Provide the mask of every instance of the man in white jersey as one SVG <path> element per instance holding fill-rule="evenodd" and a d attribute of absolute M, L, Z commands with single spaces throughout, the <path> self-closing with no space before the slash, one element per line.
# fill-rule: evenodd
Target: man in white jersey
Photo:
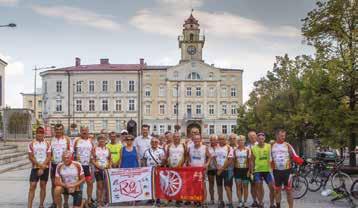
<path fill-rule="evenodd" d="M 56 187 L 54 192 L 55 200 L 57 208 L 62 208 L 61 196 L 62 194 L 67 195 L 71 195 L 73 198 L 73 207 L 78 208 L 82 207 L 82 192 L 80 186 L 85 180 L 84 173 L 81 164 L 75 161 L 72 161 L 72 153 L 66 150 L 63 155 L 63 161 L 57 165 L 55 183 Z"/>
<path fill-rule="evenodd" d="M 188 147 L 193 145 L 193 139 L 195 135 L 200 135 L 200 130 L 196 127 L 194 127 L 190 129 L 190 134 L 188 138 L 186 139 L 185 143 L 187 146 Z"/>
<path fill-rule="evenodd" d="M 151 147 L 144 152 L 143 158 L 144 162 L 147 167 L 154 167 L 161 166 L 164 164 L 165 160 L 165 154 L 164 149 L 160 148 L 159 147 L 159 140 L 157 137 L 153 137 L 151 140 Z"/>
<path fill-rule="evenodd" d="M 202 139 L 201 135 L 197 134 L 193 136 L 193 145 L 191 145 L 188 149 L 187 153 L 188 157 L 188 163 L 190 167 L 203 167 L 207 169 L 210 163 L 211 159 L 212 158 L 210 154 L 207 146 L 202 144 Z M 204 199 L 206 199 L 206 184 L 204 181 Z M 198 203 L 195 205 L 199 206 L 202 204 Z"/>
<path fill-rule="evenodd" d="M 252 148 L 252 147 L 258 144 L 257 139 L 257 135 L 255 131 L 254 130 L 250 130 L 248 133 L 248 143 L 245 145 L 250 149 L 250 153 Z M 258 200 L 256 190 L 256 185 L 254 180 L 252 179 L 250 179 L 250 188 L 251 196 L 253 200 L 253 205 L 252 203 L 251 207 L 257 207 L 258 205 Z M 250 175 L 254 173 L 250 172 Z"/>
<path fill-rule="evenodd" d="M 150 148 L 150 142 L 152 138 L 149 134 L 149 125 L 145 124 L 143 124 L 142 127 L 142 135 L 139 136 L 135 138 L 134 143 L 133 145 L 135 146 L 137 151 L 139 155 L 139 158 L 141 162 L 142 167 L 143 166 L 145 165 L 143 159 L 144 151 Z"/>
<path fill-rule="evenodd" d="M 276 204 L 276 208 L 280 208 L 281 196 L 281 190 L 283 185 L 287 195 L 287 200 L 289 208 L 293 208 L 293 203 L 291 170 L 291 161 L 300 161 L 300 159 L 293 148 L 289 143 L 285 142 L 286 138 L 286 131 L 282 129 L 276 130 L 276 142 L 272 145 L 271 150 L 272 157 L 273 163 L 273 171 L 275 186 L 274 184 Z"/>
<path fill-rule="evenodd" d="M 44 140 L 44 128 L 39 126 L 36 130 L 36 138 L 29 143 L 28 148 L 28 157 L 32 164 L 32 167 L 30 177 L 30 185 L 28 195 L 28 208 L 32 208 L 32 205 L 35 194 L 36 187 L 39 180 L 40 180 L 40 208 L 44 208 L 44 202 L 46 195 L 46 185 L 48 180 L 49 172 L 49 163 L 51 156 L 51 151 L 50 144 Z"/>
<path fill-rule="evenodd" d="M 208 177 L 209 190 L 210 198 L 210 204 L 213 205 L 215 204 L 215 195 L 214 191 L 215 187 L 215 180 L 217 172 L 217 166 L 215 158 L 215 155 L 216 149 L 218 145 L 218 139 L 217 135 L 213 135 L 215 134 L 209 136 L 210 144 L 208 147 L 209 152 L 213 159 L 211 161 L 208 167 L 207 173 Z"/>
<path fill-rule="evenodd" d="M 166 151 L 167 157 L 167 164 L 168 166 L 173 168 L 176 167 L 183 167 L 185 160 L 186 147 L 185 144 L 181 143 L 180 142 L 180 136 L 179 132 L 175 132 L 173 138 L 173 143 L 168 146 L 167 147 Z"/>
<path fill-rule="evenodd" d="M 234 156 L 232 147 L 231 147 L 227 144 L 227 140 L 226 135 L 220 135 L 219 134 L 218 139 L 219 144 L 215 150 L 215 157 L 217 169 L 216 181 L 217 185 L 219 202 L 219 208 L 221 208 L 225 207 L 225 204 L 223 200 L 223 183 L 224 185 L 227 197 L 229 202 L 228 207 L 231 208 L 233 207 L 232 200 L 232 194 L 233 174 L 233 170 L 228 167 L 233 164 L 233 162 Z"/>
<path fill-rule="evenodd" d="M 55 136 L 50 140 L 52 156 L 51 163 L 51 169 L 50 173 L 52 185 L 51 189 L 52 197 L 53 202 L 50 208 L 56 208 L 55 200 L 54 198 L 55 178 L 55 174 L 57 166 L 62 160 L 63 152 L 67 150 L 72 150 L 72 146 L 71 143 L 70 138 L 64 135 L 64 126 L 61 124 L 56 124 L 54 128 L 55 134 Z M 65 195 L 64 200 L 64 207 L 66 208 L 70 207 L 68 205 L 68 195 Z"/>
<path fill-rule="evenodd" d="M 92 198 L 93 187 L 92 172 L 90 166 L 91 159 L 94 146 L 93 141 L 89 137 L 88 127 L 81 127 L 80 130 L 80 137 L 76 138 L 74 142 L 74 147 L 73 147 L 75 154 L 75 160 L 79 162 L 82 166 L 84 173 L 86 181 L 87 187 L 87 205 L 92 208 L 93 202 L 94 202 Z"/>

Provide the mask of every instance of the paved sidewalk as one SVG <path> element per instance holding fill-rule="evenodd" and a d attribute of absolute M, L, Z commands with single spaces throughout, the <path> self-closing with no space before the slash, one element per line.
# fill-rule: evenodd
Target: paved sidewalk
<path fill-rule="evenodd" d="M 26 207 L 27 203 L 27 199 L 29 170 L 20 170 L 18 171 L 8 172 L 0 175 L 0 208 L 22 208 Z M 300 208 L 344 208 L 349 207 L 347 202 L 344 200 L 336 202 L 335 204 L 331 203 L 329 198 L 321 196 L 320 193 L 321 192 L 315 193 L 308 192 L 304 198 L 299 200 L 295 200 L 295 207 Z M 51 201 L 50 192 L 50 183 L 48 183 L 47 188 L 46 207 L 50 205 Z M 38 187 L 33 208 L 34 207 L 38 207 L 39 203 L 39 189 Z M 265 204 L 269 205 L 268 204 L 268 196 L 266 193 L 265 198 Z M 282 205 L 283 208 L 288 207 L 284 199 Z M 237 207 L 237 203 L 234 203 L 234 206 Z M 112 206 L 115 207 L 125 207 L 123 206 Z M 283 194 L 283 198 L 285 198 L 285 194 Z M 251 204 L 251 200 L 249 200 L 249 204 Z M 93 195 L 95 197 L 95 191 Z M 140 205 L 135 207 L 141 207 Z M 209 206 L 212 207 L 217 207 L 215 206 Z M 236 197 L 234 197 L 235 202 Z M 72 200 L 70 198 L 70 203 Z M 236 191 L 233 192 L 236 194 Z"/>

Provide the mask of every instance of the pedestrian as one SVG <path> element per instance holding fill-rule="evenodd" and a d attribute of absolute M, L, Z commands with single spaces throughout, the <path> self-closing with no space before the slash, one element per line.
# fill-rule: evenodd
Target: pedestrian
<path fill-rule="evenodd" d="M 122 146 L 122 144 L 121 143 L 117 141 L 117 136 L 115 132 L 113 131 L 109 133 L 110 142 L 105 146 L 110 150 L 111 154 L 111 168 L 119 168 L 119 162 L 121 154 Z"/>
<path fill-rule="evenodd" d="M 105 169 L 107 169 L 111 167 L 111 162 L 112 162 L 110 149 L 106 147 L 106 137 L 102 134 L 97 137 L 98 142 L 98 146 L 93 148 L 92 163 L 95 167 L 95 177 L 97 184 L 97 199 L 98 207 L 100 208 L 105 205 L 104 204 L 104 198 L 105 188 L 104 184 L 105 180 Z"/>
<path fill-rule="evenodd" d="M 126 135 L 125 138 L 125 142 L 126 144 L 127 145 L 122 148 L 122 154 L 120 158 L 120 168 L 136 168 L 140 166 L 139 164 L 140 158 L 139 160 L 139 155 L 136 148 L 133 144 L 134 142 L 134 137 L 131 135 Z"/>
<path fill-rule="evenodd" d="M 271 155 L 271 145 L 265 142 L 265 133 L 258 133 L 258 144 L 252 148 L 252 166 L 254 174 L 255 185 L 258 201 L 258 207 L 263 208 L 264 206 L 263 202 L 264 194 L 263 181 L 265 181 L 269 189 L 270 208 L 274 208 L 274 196 L 273 181 L 273 177 L 271 171 L 271 164 L 272 160 Z"/>
<path fill-rule="evenodd" d="M 233 207 L 232 196 L 233 174 L 233 170 L 228 167 L 233 164 L 234 155 L 232 147 L 231 147 L 227 144 L 227 140 L 226 135 L 219 135 L 218 138 L 218 142 L 219 144 L 215 151 L 215 158 L 217 166 L 217 170 L 216 181 L 218 193 L 219 203 L 219 208 L 224 208 L 225 204 L 223 198 L 223 186 L 224 184 L 226 194 L 229 202 L 227 206 L 231 208 Z"/>
<path fill-rule="evenodd" d="M 217 135 L 213 135 L 215 134 L 209 136 L 210 144 L 208 148 L 208 150 L 211 155 L 213 159 L 211 161 L 208 167 L 207 173 L 208 177 L 209 190 L 210 198 L 210 205 L 214 205 L 215 203 L 215 191 L 214 193 L 215 180 L 217 172 L 217 166 L 215 158 L 216 156 L 215 154 L 217 146 L 218 146 L 218 139 Z"/>
<path fill-rule="evenodd" d="M 40 179 L 40 208 L 44 208 L 44 201 L 46 197 L 46 185 L 48 180 L 49 174 L 49 164 L 51 157 L 51 148 L 49 142 L 45 141 L 44 136 L 44 128 L 39 126 L 36 130 L 36 138 L 32 140 L 28 146 L 28 157 L 31 163 L 32 163 L 32 167 L 30 175 L 30 185 L 28 195 L 28 208 L 32 208 L 33 201 L 35 194 L 37 184 Z"/>
<path fill-rule="evenodd" d="M 75 160 L 79 162 L 82 166 L 84 173 L 86 181 L 87 188 L 86 193 L 87 191 L 87 200 L 86 202 L 87 206 L 92 207 L 94 203 L 94 201 L 92 197 L 93 187 L 93 179 L 92 177 L 93 173 L 93 169 L 90 168 L 91 158 L 94 146 L 93 140 L 89 137 L 89 132 L 88 127 L 84 126 L 83 125 L 80 129 L 80 137 L 79 137 L 75 139 L 74 144 Z"/>
<path fill-rule="evenodd" d="M 128 135 L 128 131 L 124 129 L 124 131 L 123 129 L 120 133 L 120 141 L 119 141 L 122 145 L 122 147 L 125 146 L 125 136 Z"/>
<path fill-rule="evenodd" d="M 235 165 L 234 174 L 236 185 L 237 195 L 239 202 L 239 207 L 247 208 L 248 190 L 249 177 L 250 175 L 249 169 L 250 165 L 251 153 L 250 149 L 247 147 L 245 147 L 245 136 L 239 134 L 238 139 L 238 146 L 234 151 L 234 163 Z"/>
<path fill-rule="evenodd" d="M 255 185 L 255 180 L 254 182 L 253 177 L 251 177 L 253 173 L 254 172 L 250 171 L 251 174 L 249 179 L 250 185 L 250 191 L 253 202 L 251 205 L 251 207 L 256 207 L 258 206 L 256 190 Z M 257 135 L 255 131 L 254 130 L 250 130 L 248 133 L 248 141 L 246 145 L 250 150 L 252 153 L 252 147 L 253 147 L 258 144 L 257 139 Z M 251 167 L 252 169 L 252 166 Z"/>
<path fill-rule="evenodd" d="M 72 143 L 70 138 L 64 135 L 64 126 L 61 124 L 57 124 L 54 126 L 54 130 L 55 134 L 53 138 L 52 137 L 50 141 L 51 149 L 51 166 L 50 175 L 52 184 L 51 191 L 52 201 L 52 205 L 48 208 L 56 208 L 55 200 L 54 196 L 55 182 L 55 176 L 57 165 L 62 162 L 63 156 L 64 151 L 69 151 L 73 152 L 73 143 Z M 63 203 L 64 208 L 69 208 L 68 202 L 69 196 L 65 194 L 64 199 L 64 205 Z M 74 125 L 71 126 L 74 127 Z"/>
<path fill-rule="evenodd" d="M 57 165 L 55 179 L 55 184 L 56 186 L 54 192 L 55 202 L 58 208 L 62 208 L 62 199 L 61 195 L 71 195 L 73 198 L 73 207 L 78 208 L 83 207 L 82 195 L 82 191 L 80 187 L 83 182 L 85 181 L 85 177 L 83 167 L 80 163 L 72 160 L 72 153 L 67 150 L 63 154 L 63 161 Z"/>
<path fill-rule="evenodd" d="M 193 138 L 193 145 L 189 146 L 187 151 L 188 157 L 187 156 L 188 160 L 189 167 L 202 167 L 205 169 L 207 169 L 209 165 L 211 160 L 211 156 L 208 150 L 207 146 L 202 144 L 202 138 L 200 134 L 195 134 Z M 204 202 L 206 198 L 206 186 L 205 182 L 203 182 L 204 192 Z M 201 203 L 195 203 L 196 207 L 201 207 L 202 205 Z M 207 207 L 205 204 L 203 205 L 206 207 Z"/>
<path fill-rule="evenodd" d="M 149 129 L 150 129 L 149 125 L 145 124 L 143 124 L 142 127 L 142 134 L 139 136 L 135 138 L 134 145 L 136 147 L 136 151 L 137 151 L 141 162 L 140 165 L 143 166 L 144 166 L 143 155 L 144 155 L 144 151 L 150 148 L 150 141 L 152 138 L 153 137 L 149 135 Z"/>

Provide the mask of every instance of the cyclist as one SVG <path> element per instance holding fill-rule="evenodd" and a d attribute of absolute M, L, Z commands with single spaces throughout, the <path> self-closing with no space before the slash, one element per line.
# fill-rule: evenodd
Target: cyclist
<path fill-rule="evenodd" d="M 263 207 L 264 190 L 263 187 L 263 179 L 269 187 L 270 193 L 269 197 L 270 199 L 270 208 L 274 208 L 274 199 L 273 178 L 271 172 L 271 145 L 266 143 L 265 142 L 265 133 L 258 133 L 258 144 L 252 148 L 252 160 L 251 158 L 252 164 L 251 169 L 253 169 L 254 175 L 255 187 L 259 204 L 258 205 L 259 208 Z"/>
<path fill-rule="evenodd" d="M 292 160 L 296 161 L 301 164 L 300 159 L 293 148 L 289 143 L 285 142 L 286 136 L 286 131 L 282 129 L 276 130 L 276 140 L 271 147 L 271 151 L 273 163 L 273 172 L 275 184 L 275 190 L 276 208 L 280 208 L 281 196 L 281 189 L 283 185 L 287 195 L 287 200 L 289 208 L 293 208 L 292 182 L 291 179 L 291 162 Z"/>
<path fill-rule="evenodd" d="M 216 160 L 214 159 L 212 159 L 209 165 L 207 172 L 209 185 L 210 203 L 211 205 L 215 204 L 214 197 L 215 199 L 214 188 L 216 175 L 217 173 Z M 212 156 L 214 158 L 215 156 L 215 152 L 218 145 L 218 139 L 217 135 L 210 135 L 209 139 L 210 141 L 210 145 L 208 148 L 209 152 Z"/>
<path fill-rule="evenodd" d="M 253 146 L 257 145 L 257 135 L 255 131 L 251 130 L 248 133 L 248 143 L 246 145 L 250 150 L 252 152 L 251 150 Z M 257 196 L 255 187 L 255 183 L 254 180 L 251 180 L 251 176 L 249 181 L 250 183 L 250 188 L 251 196 L 253 200 L 251 207 L 257 207 L 258 203 L 257 202 Z M 251 174 L 253 173 L 251 172 L 250 172 Z"/>
<path fill-rule="evenodd" d="M 172 143 L 168 146 L 167 147 L 166 153 L 167 155 L 167 164 L 168 166 L 173 168 L 176 167 L 183 167 L 185 160 L 186 147 L 185 144 L 181 143 L 180 142 L 180 137 L 179 132 L 175 132 L 173 136 L 173 143 Z"/>
<path fill-rule="evenodd" d="M 117 141 L 116 133 L 113 131 L 109 133 L 110 143 L 109 143 L 105 146 L 110 150 L 111 154 L 111 167 L 113 168 L 117 168 L 119 167 L 120 155 L 121 157 L 122 144 L 118 142 Z"/>

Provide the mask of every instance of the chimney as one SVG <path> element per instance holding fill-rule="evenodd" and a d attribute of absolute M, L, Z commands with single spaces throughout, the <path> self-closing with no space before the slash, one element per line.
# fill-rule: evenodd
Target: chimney
<path fill-rule="evenodd" d="M 105 58 L 101 59 L 100 58 L 100 63 L 101 65 L 105 64 L 109 64 L 109 59 L 108 58 L 104 59 Z"/>
<path fill-rule="evenodd" d="M 145 63 L 144 62 L 144 58 L 140 58 L 140 65 L 144 65 Z"/>
<path fill-rule="evenodd" d="M 77 67 L 81 65 L 81 59 L 78 57 L 76 57 L 75 60 L 75 66 Z"/>

